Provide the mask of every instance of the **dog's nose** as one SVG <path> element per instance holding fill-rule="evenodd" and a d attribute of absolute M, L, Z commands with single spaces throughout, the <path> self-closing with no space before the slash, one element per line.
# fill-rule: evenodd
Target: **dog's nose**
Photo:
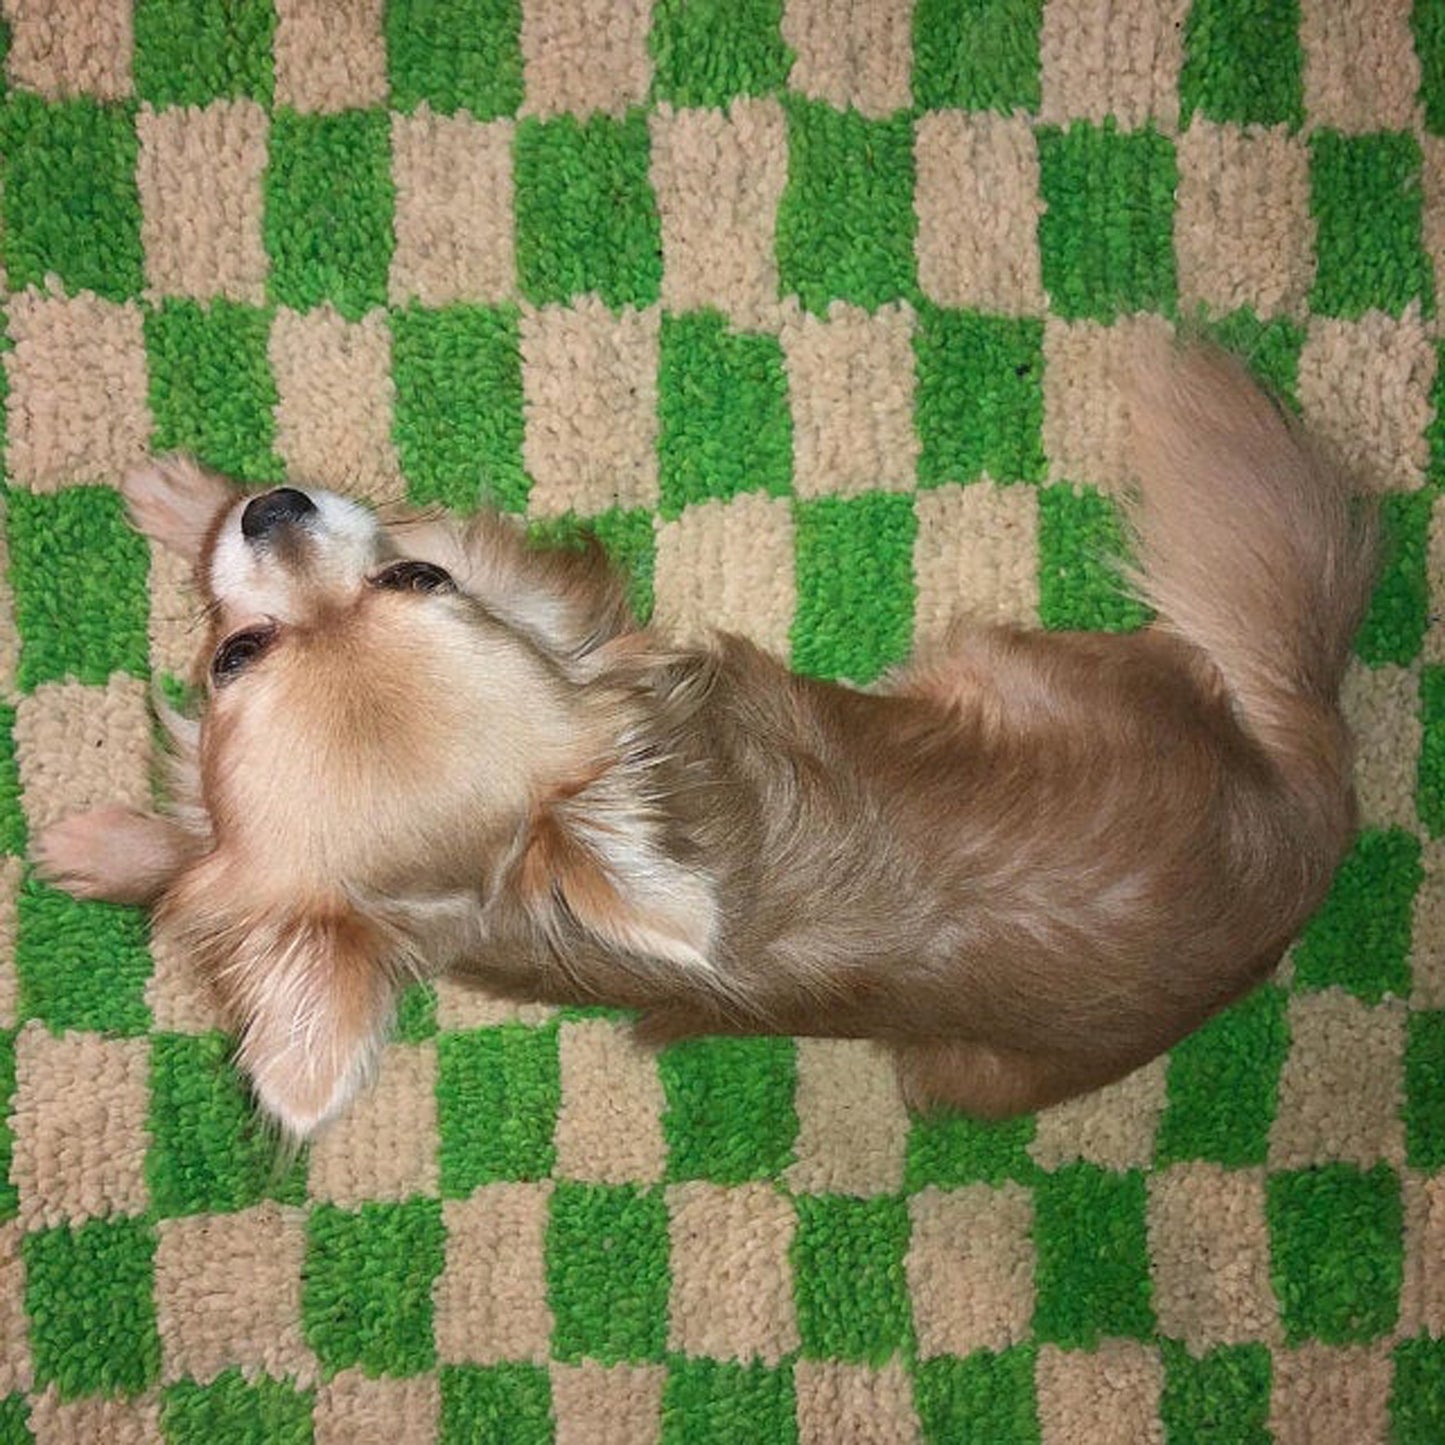
<path fill-rule="evenodd" d="M 241 531 L 247 539 L 262 538 L 278 527 L 303 520 L 317 510 L 311 499 L 302 491 L 288 487 L 282 487 L 252 499 L 245 507 L 241 516 Z"/>

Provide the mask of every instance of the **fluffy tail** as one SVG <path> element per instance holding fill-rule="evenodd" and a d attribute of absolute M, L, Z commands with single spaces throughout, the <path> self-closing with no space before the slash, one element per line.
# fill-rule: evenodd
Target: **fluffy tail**
<path fill-rule="evenodd" d="M 1312 446 L 1297 427 L 1253 382 L 1242 365 L 1212 348 L 1190 345 L 1153 351 L 1140 365 L 1131 402 L 1134 459 L 1141 495 L 1132 515 L 1139 558 L 1134 584 L 1168 627 L 1205 653 L 1215 663 L 1248 729 L 1287 774 L 1303 766 L 1319 781 L 1321 767 L 1342 787 L 1349 749 L 1337 711 L 1338 693 L 1353 637 L 1368 601 L 1375 569 L 1374 513 L 1352 503 L 1349 479 Z"/>

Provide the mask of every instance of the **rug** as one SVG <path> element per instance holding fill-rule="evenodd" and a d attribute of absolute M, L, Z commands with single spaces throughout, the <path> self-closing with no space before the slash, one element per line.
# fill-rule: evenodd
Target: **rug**
<path fill-rule="evenodd" d="M 434 0 L 6 0 L 0 143 L 5 509 L 0 638 L 0 1442 L 548 1442 L 589 1445 L 1445 1440 L 1445 455 L 1438 311 L 1445 258 L 1445 3 L 1392 0 Z M 644 1054 L 619 1012 L 510 1006 L 447 983 L 408 994 L 373 1091 L 290 1165 L 258 1127 L 207 998 L 134 910 L 71 901 L 29 875 L 26 840 L 71 808 L 150 796 L 151 684 L 180 697 L 198 630 L 181 566 L 128 532 L 114 485 L 147 452 L 184 449 L 251 485 L 302 479 L 377 500 L 508 509 L 552 539 L 592 530 L 630 575 L 636 607 L 685 636 L 731 627 L 781 651 L 803 672 L 866 684 L 959 612 L 1066 628 L 1129 629 L 1144 615 L 1115 585 L 1124 420 L 1115 383 L 1142 338 L 1183 321 L 1242 351 L 1382 498 L 1388 558 L 1347 679 L 1365 825 L 1328 901 L 1275 980 L 1162 1059 L 1105 1093 L 1003 1126 L 909 1117 L 882 1056 L 851 1041 L 711 1039 Z"/>

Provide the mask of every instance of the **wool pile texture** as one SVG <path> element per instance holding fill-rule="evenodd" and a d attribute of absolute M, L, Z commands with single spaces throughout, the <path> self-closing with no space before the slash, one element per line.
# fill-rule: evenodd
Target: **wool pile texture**
<path fill-rule="evenodd" d="M 4 510 L 0 617 L 0 1441 L 604 1444 L 1445 1441 L 1445 409 L 1439 308 L 1445 273 L 1445 3 L 1425 0 L 475 0 L 4 0 L 0 175 Z M 182 566 L 127 530 L 115 483 L 150 451 L 185 450 L 248 484 L 317 483 L 380 501 L 507 509 L 553 540 L 591 528 L 631 576 L 637 609 L 683 636 L 739 629 L 813 674 L 867 684 L 958 613 L 1065 628 L 1130 629 L 1145 618 L 1115 583 L 1126 423 L 1117 383 L 1142 337 L 1183 323 L 1242 351 L 1382 498 L 1388 558 L 1346 682 L 1365 825 L 1327 903 L 1274 980 L 1156 1063 L 1102 1094 L 1002 1126 L 908 1114 L 884 1056 L 861 1042 L 711 1038 L 647 1054 L 617 1011 L 506 1005 L 448 982 L 408 993 L 374 1088 L 294 1162 L 277 1160 L 189 963 L 155 945 L 140 911 L 74 901 L 31 876 L 28 841 L 70 809 L 150 797 L 151 685 L 180 694 L 200 634 Z"/>

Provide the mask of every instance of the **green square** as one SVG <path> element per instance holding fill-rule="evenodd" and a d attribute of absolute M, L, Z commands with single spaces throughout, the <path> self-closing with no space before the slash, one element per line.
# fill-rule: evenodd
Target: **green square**
<path fill-rule="evenodd" d="M 796 1060 L 794 1041 L 787 1038 L 708 1037 L 688 1041 L 665 1050 L 657 1061 L 666 1103 L 661 1125 L 668 1147 L 668 1177 L 675 1180 L 706 1179 L 723 1186 L 777 1176 L 791 1163 L 798 1124 L 794 1103 Z"/>
<path fill-rule="evenodd" d="M 1380 539 L 1380 569 L 1370 606 L 1355 642 L 1356 651 L 1367 664 L 1374 666 L 1390 663 L 1405 667 L 1418 656 L 1429 619 L 1428 539 L 1432 498 L 1427 492 L 1387 494 L 1379 499 Z"/>
<path fill-rule="evenodd" d="M 454 306 L 434 311 L 413 305 L 392 315 L 392 364 L 395 389 L 393 436 L 407 484 L 408 499 L 416 505 L 440 504 L 456 511 L 471 511 L 484 504 L 508 511 L 524 510 L 530 483 L 523 466 L 523 396 L 517 310 L 512 307 Z"/>
<path fill-rule="evenodd" d="M 29 1405 L 25 1396 L 17 1393 L 0 1397 L 0 1445 L 32 1445 L 34 1437 L 29 1427 Z"/>
<path fill-rule="evenodd" d="M 1037 1131 L 1034 1115 L 999 1121 L 980 1121 L 961 1114 L 940 1113 L 912 1118 L 906 1146 L 905 1187 L 911 1193 L 925 1187 L 952 1188 L 979 1182 L 997 1185 L 1007 1180 L 1032 1181 L 1039 1173 L 1027 1150 Z"/>
<path fill-rule="evenodd" d="M 418 1198 L 402 1203 L 366 1203 L 355 1213 L 329 1205 L 316 1205 L 310 1217 L 302 1312 L 305 1335 L 326 1371 L 356 1367 L 369 1376 L 418 1374 L 434 1367 L 432 1284 L 443 1267 L 445 1234 L 439 1201 Z"/>
<path fill-rule="evenodd" d="M 1417 95 L 1423 105 L 1427 132 L 1436 135 L 1445 134 L 1445 0 L 1414 0 L 1411 9 L 1411 23 L 1415 51 L 1421 71 L 1421 85 Z"/>
<path fill-rule="evenodd" d="M 132 107 L 107 107 L 85 97 L 52 104 L 24 92 L 14 92 L 0 110 L 0 149 L 5 157 L 3 250 L 7 284 L 14 292 L 31 285 L 45 290 L 47 274 L 57 273 L 70 291 L 87 289 L 116 302 L 138 295 L 144 284 L 139 199 L 135 176 L 138 148 Z"/>
<path fill-rule="evenodd" d="M 930 1445 L 955 1445 L 962 1441 L 1006 1442 L 1010 1445 L 1028 1445 L 1041 1439 L 1034 1382 L 1034 1350 L 1020 1347 L 996 1353 L 982 1349 L 964 1358 L 943 1355 L 919 1364 L 915 1378 L 915 1398 L 924 1440 Z"/>
<path fill-rule="evenodd" d="M 449 113 L 464 109 L 480 121 L 513 114 L 524 99 L 520 0 L 389 0 L 385 8 L 386 41 L 392 106 L 409 113 L 424 101 L 434 110 Z"/>
<path fill-rule="evenodd" d="M 909 1246 L 910 1224 L 905 1201 L 887 1196 L 864 1199 L 832 1195 L 797 1195 L 797 1228 L 792 1247 L 797 1322 L 804 1356 L 882 1365 L 910 1341 L 912 1322 L 904 1260 Z"/>
<path fill-rule="evenodd" d="M 569 115 L 546 121 L 528 119 L 519 123 L 515 140 L 516 255 L 519 284 L 529 300 L 539 303 L 567 301 L 585 292 L 596 292 L 609 307 L 646 306 L 658 299 L 662 270 L 660 224 L 649 177 L 650 144 L 646 113 L 636 109 L 620 120 L 600 113 L 583 122 Z"/>
<path fill-rule="evenodd" d="M 204 306 L 188 300 L 169 300 L 145 314 L 145 329 L 150 405 L 154 420 L 153 451 L 186 451 L 230 477 L 249 482 L 278 482 L 285 470 L 273 448 L 277 387 L 267 358 L 271 318 L 266 311 L 217 299 Z"/>
<path fill-rule="evenodd" d="M 21 802 L 21 787 L 18 771 L 14 735 L 16 712 L 11 705 L 0 703 L 0 852 L 13 856 L 24 855 L 27 845 L 27 826 Z"/>
<path fill-rule="evenodd" d="M 271 1196 L 297 1206 L 305 1202 L 305 1166 L 300 1159 L 287 1171 L 274 1139 L 261 1125 L 253 1109 L 248 1087 L 231 1063 L 232 1044 L 220 1033 L 188 1034 L 156 1033 L 151 1037 L 149 1147 L 146 1159 L 146 1176 L 153 1207 L 160 1217 L 240 1210 Z"/>
<path fill-rule="evenodd" d="M 1311 1339 L 1339 1345 L 1375 1340 L 1392 1328 L 1398 1316 L 1403 1250 L 1402 1209 L 1398 1176 L 1384 1164 L 1367 1171 L 1339 1163 L 1272 1175 L 1267 1182 L 1267 1217 L 1271 1240 L 1272 1278 L 1288 1345 L 1295 1346 Z"/>
<path fill-rule="evenodd" d="M 1423 732 L 1417 770 L 1417 811 L 1431 838 L 1445 837 L 1445 667 L 1436 665 L 1423 668 L 1420 680 L 1420 697 Z"/>
<path fill-rule="evenodd" d="M 406 1043 L 420 1043 L 433 1037 L 438 1033 L 437 1012 L 437 996 L 431 984 L 416 982 L 404 988 L 397 1004 L 397 1013 L 393 1034 L 398 1041 Z"/>
<path fill-rule="evenodd" d="M 653 613 L 656 542 L 653 512 L 647 509 L 614 507 L 590 517 L 582 517 L 572 512 L 531 522 L 527 536 L 537 545 L 545 547 L 582 548 L 592 539 L 601 545 L 609 561 L 626 579 L 629 604 L 636 619 L 645 625 Z"/>
<path fill-rule="evenodd" d="M 1166 1101 L 1156 1137 L 1156 1163 L 1161 1165 L 1183 1160 L 1208 1160 L 1231 1168 L 1263 1164 L 1267 1156 L 1269 1133 L 1276 1109 L 1278 1080 L 1289 1048 L 1286 992 L 1268 984 L 1255 990 L 1178 1044 L 1169 1056 L 1166 1080 Z"/>
<path fill-rule="evenodd" d="M 736 1445 L 747 1440 L 762 1445 L 790 1445 L 798 1439 L 792 1369 L 787 1364 L 774 1369 L 758 1361 L 746 1364 L 702 1358 L 677 1358 L 670 1361 L 662 1398 L 662 1445 Z"/>
<path fill-rule="evenodd" d="M 1205 322 L 1205 330 L 1226 349 L 1244 361 L 1257 379 L 1293 410 L 1298 410 L 1297 389 L 1299 362 L 1306 334 L 1304 327 L 1284 318 L 1261 319 L 1249 308 L 1245 307 Z"/>
<path fill-rule="evenodd" d="M 784 88 L 794 56 L 781 37 L 782 0 L 656 0 L 648 43 L 653 62 L 655 98 L 688 107 L 722 107 L 735 97 L 770 95 Z"/>
<path fill-rule="evenodd" d="M 776 252 L 783 293 L 796 293 L 807 310 L 824 315 L 831 301 L 841 299 L 872 310 L 885 303 L 916 296 L 913 133 L 911 118 L 906 111 L 886 120 L 868 120 L 855 110 L 839 111 L 826 104 L 793 97 L 787 104 L 789 152 L 788 180 L 776 216 Z"/>
<path fill-rule="evenodd" d="M 153 1296 L 154 1232 L 148 1224 L 135 1218 L 94 1220 L 74 1229 L 64 1226 L 26 1234 L 22 1240 L 30 1347 L 37 1390 L 54 1382 L 63 1401 L 86 1394 L 139 1393 L 155 1379 L 161 1362 Z"/>
<path fill-rule="evenodd" d="M 553 1132 L 561 1094 L 557 1026 L 531 1027 L 515 1022 L 492 1028 L 443 1034 L 438 1039 L 437 1093 L 440 1187 L 443 1197 L 465 1198 L 480 1184 L 506 1180 L 536 1180 L 548 1176 L 555 1160 Z"/>
<path fill-rule="evenodd" d="M 1184 27 L 1184 58 L 1179 82 L 1180 126 L 1186 126 L 1196 111 L 1215 121 L 1299 126 L 1303 119 L 1303 54 L 1298 35 L 1299 19 L 1298 0 L 1192 0 Z"/>
<path fill-rule="evenodd" d="M 795 504 L 796 582 L 798 601 L 791 633 L 793 664 L 802 672 L 824 678 L 845 678 L 864 685 L 888 667 L 903 660 L 910 649 L 916 597 L 912 560 L 917 523 L 910 496 L 870 493 L 850 498 L 823 498 Z"/>
<path fill-rule="evenodd" d="M 1437 1171 L 1445 1167 L 1445 1011 L 1416 1011 L 1409 1016 L 1405 1063 L 1405 1095 L 1404 1116 L 1407 1146 L 1407 1160 L 1411 1167 L 1427 1171 Z"/>
<path fill-rule="evenodd" d="M 39 1019 L 56 1033 L 72 1028 L 132 1034 L 145 1033 L 151 1022 L 144 989 L 152 971 L 145 917 L 138 909 L 75 899 L 30 877 L 23 882 L 18 895 L 15 959 L 19 982 L 19 1017 Z"/>
<path fill-rule="evenodd" d="M 274 83 L 272 49 L 276 20 L 272 0 L 137 0 L 134 11 L 134 78 L 137 95 L 157 106 L 203 105 L 217 98 L 246 96 L 269 104 Z"/>
<path fill-rule="evenodd" d="M 228 1369 L 205 1385 L 186 1378 L 169 1387 L 163 1394 L 160 1419 L 162 1432 L 171 1445 L 311 1445 L 313 1393 L 263 1375 L 248 1384 L 238 1369 Z"/>
<path fill-rule="evenodd" d="M 1111 118 L 1099 125 L 1078 121 L 1065 130 L 1044 127 L 1038 131 L 1041 194 L 1046 206 L 1037 226 L 1043 282 L 1054 314 L 1067 319 L 1093 319 L 1109 323 L 1133 311 L 1174 311 L 1176 292 L 1176 265 L 1173 244 L 1173 207 L 1178 178 L 1173 144 L 1151 127 L 1122 132 Z"/>
<path fill-rule="evenodd" d="M 14 1137 L 10 1122 L 11 1104 L 16 1086 L 15 1033 L 8 1029 L 0 1029 L 0 1222 L 14 1218 L 18 1210 L 18 1185 L 12 1181 L 10 1169 L 13 1153 Z"/>
<path fill-rule="evenodd" d="M 667 1210 L 660 1190 L 627 1185 L 593 1185 L 559 1181 L 552 1196 L 547 1245 L 548 1294 L 554 1322 L 551 1354 L 560 1361 L 594 1358 L 604 1363 L 661 1360 L 666 1343 L 670 1281 Z"/>
<path fill-rule="evenodd" d="M 1412 301 L 1422 301 L 1428 314 L 1433 308 L 1433 282 L 1430 262 L 1422 244 L 1421 152 L 1417 138 L 1404 132 L 1349 136 L 1325 129 L 1311 136 L 1311 209 L 1316 221 L 1316 277 L 1310 300 L 1311 309 L 1318 314 L 1356 319 L 1375 307 L 1398 317 Z"/>
<path fill-rule="evenodd" d="M 357 321 L 368 309 L 386 304 L 393 242 L 393 188 L 390 165 L 389 121 L 385 112 L 349 111 L 334 115 L 300 115 L 284 109 L 272 117 L 265 197 L 264 238 L 271 261 L 270 293 L 277 302 L 304 311 L 329 300 L 344 317 Z"/>
<path fill-rule="evenodd" d="M 6 495 L 11 581 L 14 590 L 16 623 L 22 645 L 17 681 L 28 692 L 40 683 L 70 679 L 102 686 L 116 670 L 144 678 L 148 671 L 149 554 L 145 541 L 127 525 L 119 495 L 109 488 L 86 486 L 43 495 L 13 488 Z"/>
<path fill-rule="evenodd" d="M 479 1441 L 505 1441 L 509 1445 L 549 1445 L 553 1438 L 550 1381 L 546 1369 L 530 1363 L 505 1363 L 486 1367 L 466 1365 L 444 1367 L 440 1372 L 441 1413 L 438 1439 L 442 1445 L 470 1445 Z"/>
<path fill-rule="evenodd" d="M 1146 1338 L 1154 1329 L 1146 1220 L 1147 1195 L 1144 1175 L 1138 1171 L 1112 1172 L 1083 1161 L 1063 1167 L 1035 1184 L 1036 1308 L 1033 1327 L 1038 1337 L 1068 1348 L 1094 1349 L 1102 1338 L 1114 1336 Z"/>
<path fill-rule="evenodd" d="M 921 487 L 972 481 L 986 473 L 994 482 L 1041 481 L 1047 468 L 1042 443 L 1043 397 L 1042 322 L 1031 318 L 1008 318 L 923 307 L 914 341 L 917 370 L 916 421 L 920 443 L 917 478 Z"/>
<path fill-rule="evenodd" d="M 1306 929 L 1295 951 L 1295 986 L 1314 990 L 1339 985 L 1369 1003 L 1378 1003 L 1387 993 L 1407 997 L 1410 984 L 1409 960 L 1414 895 L 1423 875 L 1419 839 L 1402 829 L 1363 829 L 1338 871 L 1326 901 Z"/>
<path fill-rule="evenodd" d="M 664 316 L 661 331 L 658 381 L 660 512 L 673 519 L 689 504 L 760 490 L 774 497 L 789 494 L 792 474 L 792 424 L 782 349 L 775 337 L 734 332 L 717 312 Z"/>
<path fill-rule="evenodd" d="M 1421 1337 L 1402 1341 L 1393 1352 L 1394 1370 L 1390 1398 L 1390 1439 L 1397 1445 L 1437 1445 L 1445 1436 L 1445 1340 Z"/>
<path fill-rule="evenodd" d="M 1198 1442 L 1227 1441 L 1234 1445 L 1269 1445 L 1273 1438 L 1269 1426 L 1272 1367 L 1269 1349 L 1258 1344 L 1219 1347 L 1197 1357 L 1176 1343 L 1165 1341 L 1163 1347 L 1165 1374 L 1160 1413 L 1169 1442 Z"/>
<path fill-rule="evenodd" d="M 1017 110 L 1037 111 L 1041 98 L 1039 41 L 1043 0 L 917 0 L 913 14 L 913 94 L 916 105 L 926 109 L 953 108 L 977 111 L 994 110 L 1007 115 Z"/>
<path fill-rule="evenodd" d="M 1039 619 L 1047 628 L 1128 631 L 1143 625 L 1150 613 L 1124 586 L 1118 562 L 1125 554 L 1125 536 L 1119 513 L 1112 501 L 1090 486 L 1053 485 L 1039 488 Z"/>

